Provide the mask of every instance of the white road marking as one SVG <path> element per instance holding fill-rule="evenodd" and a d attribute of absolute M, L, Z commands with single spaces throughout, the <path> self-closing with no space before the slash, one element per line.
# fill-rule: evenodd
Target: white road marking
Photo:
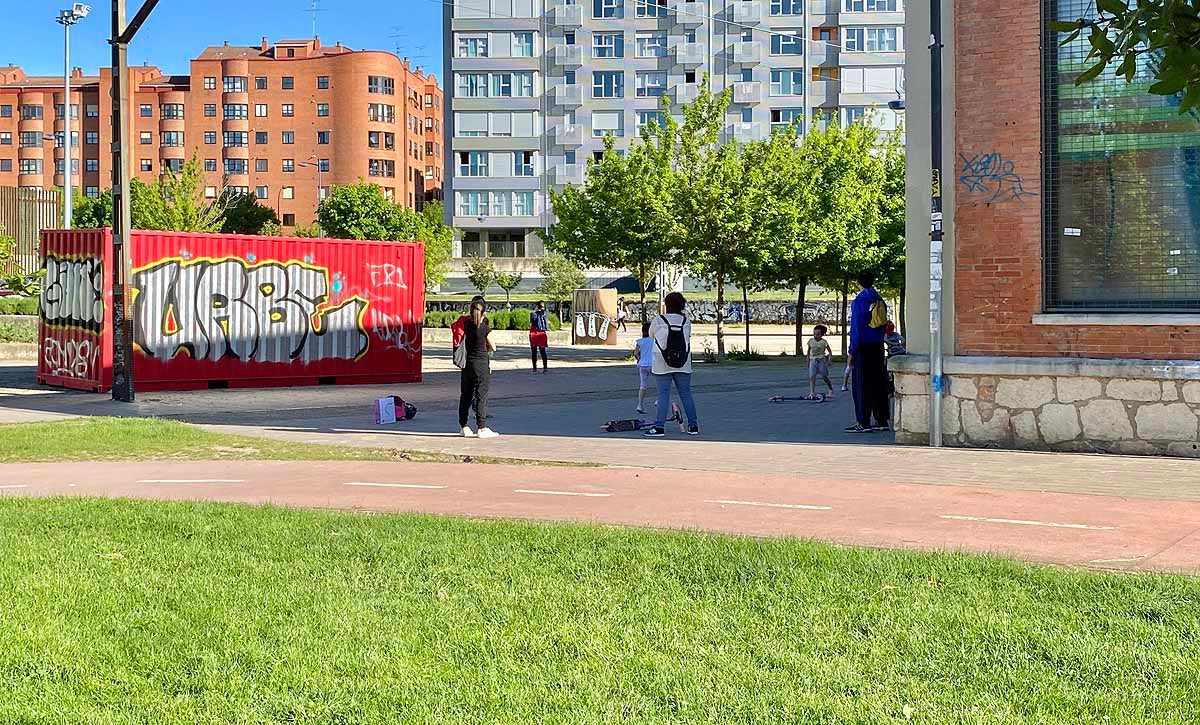
<path fill-rule="evenodd" d="M 0 489 L 23 489 L 29 486 L 25 484 L 15 484 L 13 485 L 0 485 Z"/>
<path fill-rule="evenodd" d="M 515 489 L 513 492 L 525 494 L 553 495 L 568 496 L 595 497 L 608 497 L 612 494 L 606 493 L 594 493 L 548 490 L 522 489 Z"/>
<path fill-rule="evenodd" d="M 137 483 L 148 484 L 186 484 L 209 483 L 243 483 L 244 479 L 144 479 L 136 481 Z"/>
<path fill-rule="evenodd" d="M 1108 526 L 1099 526 L 1070 523 L 1062 523 L 995 518 L 953 515 L 941 515 L 940 518 L 951 520 L 1007 524 L 1045 527 L 1088 530 L 1112 530 L 1116 527 Z"/>
<path fill-rule="evenodd" d="M 725 505 L 735 505 L 778 508 L 806 510 L 832 510 L 832 507 L 828 506 L 776 503 L 749 501 L 727 500 L 705 500 L 704 503 L 709 503 Z"/>
<path fill-rule="evenodd" d="M 440 485 L 408 484 L 392 483 L 363 482 L 346 482 L 342 485 L 353 486 L 374 487 L 413 489 L 444 489 L 448 486 Z"/>

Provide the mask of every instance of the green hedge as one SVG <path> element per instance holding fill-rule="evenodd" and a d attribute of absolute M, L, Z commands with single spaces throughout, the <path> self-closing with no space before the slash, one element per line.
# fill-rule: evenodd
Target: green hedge
<path fill-rule="evenodd" d="M 6 296 L 0 298 L 0 315 L 33 315 L 35 316 L 39 314 L 39 299 L 36 297 L 26 297 Z"/>
<path fill-rule="evenodd" d="M 488 314 L 491 328 L 495 330 L 530 330 L 531 318 L 531 311 L 520 309 L 512 311 L 499 311 Z M 429 329 L 448 328 L 464 313 L 454 311 L 430 311 L 425 314 L 424 321 L 424 327 Z M 562 323 L 554 313 L 547 313 L 547 320 L 552 331 L 559 331 L 562 327 Z"/>

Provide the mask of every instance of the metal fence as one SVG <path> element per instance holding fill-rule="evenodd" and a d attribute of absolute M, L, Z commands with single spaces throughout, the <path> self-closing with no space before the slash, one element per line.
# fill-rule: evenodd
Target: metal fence
<path fill-rule="evenodd" d="M 40 268 L 39 247 L 39 236 L 42 229 L 61 227 L 62 201 L 60 192 L 56 190 L 30 189 L 0 186 L 0 234 L 12 236 L 17 240 L 15 262 L 22 270 L 28 271 Z M 2 270 L 10 273 L 17 270 Z"/>

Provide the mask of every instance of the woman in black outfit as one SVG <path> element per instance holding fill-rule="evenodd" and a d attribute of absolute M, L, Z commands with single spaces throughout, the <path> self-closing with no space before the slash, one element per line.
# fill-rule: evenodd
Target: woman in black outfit
<path fill-rule="evenodd" d="M 465 335 L 462 344 L 466 345 L 466 364 L 461 373 L 459 412 L 459 423 L 463 437 L 493 438 L 500 435 L 487 427 L 487 399 L 490 383 L 490 370 L 489 353 L 496 349 L 489 337 L 490 329 L 485 313 L 486 304 L 482 296 L 472 298 L 469 314 L 460 318 Z M 468 425 L 468 418 L 472 405 L 474 401 L 478 433 L 473 432 Z"/>

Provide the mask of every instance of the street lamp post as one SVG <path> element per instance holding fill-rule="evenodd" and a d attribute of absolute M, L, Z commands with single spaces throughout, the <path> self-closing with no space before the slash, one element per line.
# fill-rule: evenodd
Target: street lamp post
<path fill-rule="evenodd" d="M 931 388 L 929 420 L 930 447 L 942 447 L 942 431 L 943 356 L 941 335 L 943 260 L 942 165 L 942 57 L 941 0 L 930 0 L 930 36 L 929 40 L 931 85 L 931 198 L 930 233 L 930 373 Z"/>
<path fill-rule="evenodd" d="M 64 129 L 64 190 L 63 227 L 69 230 L 72 226 L 73 205 L 72 184 L 71 93 L 70 78 L 71 74 L 70 57 L 70 27 L 88 15 L 91 6 L 81 3 L 74 3 L 70 9 L 58 11 L 57 22 L 64 27 L 64 102 L 63 107 Z"/>
<path fill-rule="evenodd" d="M 317 211 L 319 214 L 319 207 L 322 201 L 321 195 L 323 187 L 323 169 L 321 168 L 320 161 L 315 154 L 310 157 L 311 161 L 300 162 L 299 166 L 304 167 L 313 167 L 316 169 L 317 189 L 316 199 L 317 201 Z M 318 213 L 318 217 L 315 221 L 318 239 L 324 235 L 320 225 Z"/>

